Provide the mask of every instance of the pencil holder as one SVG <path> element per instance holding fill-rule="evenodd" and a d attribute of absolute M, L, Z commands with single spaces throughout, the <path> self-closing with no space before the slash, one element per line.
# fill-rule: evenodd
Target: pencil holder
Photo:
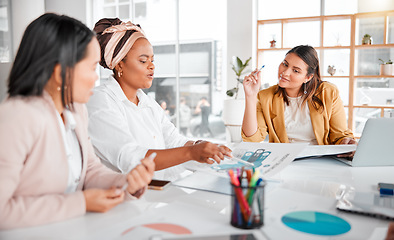
<path fill-rule="evenodd" d="M 264 192 L 265 182 L 260 182 L 262 183 L 254 187 L 244 186 L 236 186 L 232 183 L 231 210 L 231 225 L 238 228 L 247 229 L 260 228 L 264 223 Z"/>

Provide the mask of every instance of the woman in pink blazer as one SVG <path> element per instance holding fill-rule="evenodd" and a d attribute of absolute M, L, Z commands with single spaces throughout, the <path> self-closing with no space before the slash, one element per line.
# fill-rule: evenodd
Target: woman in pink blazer
<path fill-rule="evenodd" d="M 44 14 L 29 25 L 25 32 L 9 76 L 8 91 L 9 97 L 0 106 L 0 229 L 6 229 L 44 224 L 83 215 L 86 211 L 103 212 L 108 210 L 127 199 L 132 199 L 141 196 L 152 177 L 155 165 L 151 158 L 143 159 L 140 164 L 126 175 L 113 172 L 101 164 L 95 155 L 87 131 L 88 116 L 84 105 L 88 100 L 98 77 L 95 70 L 100 57 L 100 48 L 93 32 L 80 22 L 69 17 L 52 14 Z"/>

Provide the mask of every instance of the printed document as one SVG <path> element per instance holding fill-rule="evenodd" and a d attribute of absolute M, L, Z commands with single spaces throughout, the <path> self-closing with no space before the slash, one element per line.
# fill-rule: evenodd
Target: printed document
<path fill-rule="evenodd" d="M 260 170 L 262 178 L 268 178 L 274 175 L 283 169 L 294 160 L 297 155 L 309 144 L 305 143 L 261 143 L 242 142 L 234 146 L 232 154 L 235 158 L 240 159 L 247 162 L 252 164 L 247 164 L 234 160 L 227 160 L 223 161 L 219 164 L 215 164 L 211 167 L 216 170 L 227 170 L 229 169 L 245 167 L 246 169 L 251 168 L 257 168 Z"/>

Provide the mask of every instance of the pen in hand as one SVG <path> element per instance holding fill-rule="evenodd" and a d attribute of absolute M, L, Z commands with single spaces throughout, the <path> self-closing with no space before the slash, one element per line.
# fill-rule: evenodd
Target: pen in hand
<path fill-rule="evenodd" d="M 254 73 L 253 75 L 256 76 L 258 73 L 259 72 L 266 66 L 264 65 L 262 65 L 259 70 Z"/>
<path fill-rule="evenodd" d="M 154 152 L 150 155 L 149 155 L 148 159 L 152 161 L 153 161 L 157 154 L 158 153 Z M 126 190 L 128 186 L 128 182 L 127 182 L 123 185 L 122 190 L 123 191 L 125 191 Z M 142 161 L 141 164 L 145 166 Z"/>
<path fill-rule="evenodd" d="M 241 163 L 245 165 L 254 167 L 254 164 L 245 160 L 235 157 L 231 157 L 233 158 L 228 158 L 228 159 Z"/>

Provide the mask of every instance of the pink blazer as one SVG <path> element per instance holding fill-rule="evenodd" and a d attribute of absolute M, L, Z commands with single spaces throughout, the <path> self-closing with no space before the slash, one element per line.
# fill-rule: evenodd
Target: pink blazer
<path fill-rule="evenodd" d="M 81 179 L 76 192 L 69 194 L 64 193 L 67 185 L 68 175 L 68 165 L 63 141 L 56 114 L 57 114 L 52 98 L 44 91 L 43 97 L 15 97 L 7 100 L 0 105 L 0 229 L 6 229 L 38 225 L 67 219 L 83 215 L 86 210 L 85 201 L 82 190 L 90 188 L 109 188 L 113 186 L 122 186 L 126 181 L 126 176 L 112 171 L 104 166 L 95 155 L 87 132 L 88 117 L 86 107 L 81 104 L 74 103 L 75 112 L 73 114 L 77 124 L 75 131 L 81 147 L 83 165 Z"/>

